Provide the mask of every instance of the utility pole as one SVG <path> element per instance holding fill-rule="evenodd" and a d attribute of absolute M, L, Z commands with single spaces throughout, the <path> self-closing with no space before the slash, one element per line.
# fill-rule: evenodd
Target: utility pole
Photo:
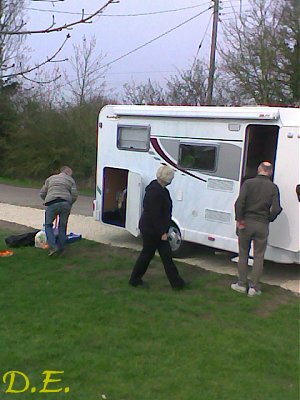
<path fill-rule="evenodd" d="M 211 105 L 212 101 L 213 86 L 214 82 L 215 64 L 216 47 L 217 39 L 217 32 L 219 16 L 219 0 L 213 0 L 214 2 L 213 20 L 212 35 L 211 45 L 210 62 L 209 72 L 208 83 L 208 87 L 206 101 L 206 105 Z"/>

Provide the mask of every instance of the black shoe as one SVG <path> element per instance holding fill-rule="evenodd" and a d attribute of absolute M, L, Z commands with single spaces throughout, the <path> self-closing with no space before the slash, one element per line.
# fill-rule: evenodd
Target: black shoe
<path fill-rule="evenodd" d="M 190 286 L 190 282 L 185 282 L 183 281 L 182 283 L 177 286 L 172 286 L 172 289 L 175 290 L 182 290 Z"/>
<path fill-rule="evenodd" d="M 139 281 L 129 281 L 129 284 L 134 287 L 142 287 L 146 288 L 150 286 L 142 280 L 137 280 Z"/>

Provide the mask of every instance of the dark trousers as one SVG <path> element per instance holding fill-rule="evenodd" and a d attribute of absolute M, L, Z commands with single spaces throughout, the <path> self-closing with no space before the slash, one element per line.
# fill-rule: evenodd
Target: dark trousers
<path fill-rule="evenodd" d="M 180 276 L 172 258 L 171 249 L 170 245 L 168 241 L 161 240 L 160 235 L 153 235 L 143 234 L 143 247 L 141 252 L 136 262 L 134 267 L 130 278 L 129 283 L 133 285 L 137 285 L 142 282 L 142 278 L 146 272 L 148 268 L 150 262 L 154 256 L 157 249 L 158 251 L 164 266 L 165 272 L 170 283 L 173 288 L 179 289 L 184 287 L 185 282 Z"/>
<path fill-rule="evenodd" d="M 245 220 L 245 229 L 239 229 L 238 233 L 239 253 L 238 269 L 239 279 L 239 284 L 242 286 L 246 286 L 247 282 L 248 266 L 248 259 L 252 240 L 253 242 L 253 264 L 249 283 L 250 287 L 258 288 L 258 284 L 263 272 L 264 256 L 267 244 L 267 240 L 269 232 L 269 224 L 263 222 L 252 220 Z"/>

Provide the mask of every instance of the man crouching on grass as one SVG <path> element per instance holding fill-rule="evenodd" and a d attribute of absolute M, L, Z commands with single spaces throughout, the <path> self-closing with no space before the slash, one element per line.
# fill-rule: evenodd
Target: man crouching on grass
<path fill-rule="evenodd" d="M 45 202 L 44 204 L 47 206 L 45 216 L 45 231 L 49 248 L 49 256 L 55 255 L 63 252 L 66 239 L 67 224 L 71 209 L 73 203 L 77 200 L 78 194 L 75 181 L 72 177 L 72 169 L 67 166 L 63 166 L 60 170 L 60 174 L 53 175 L 47 178 L 43 186 L 40 191 L 40 196 Z M 57 216 L 59 217 L 58 230 L 58 238 L 55 237 L 53 229 L 53 222 Z"/>

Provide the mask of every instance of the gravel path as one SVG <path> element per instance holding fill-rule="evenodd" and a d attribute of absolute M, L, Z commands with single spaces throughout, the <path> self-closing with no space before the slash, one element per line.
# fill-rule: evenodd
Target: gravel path
<path fill-rule="evenodd" d="M 124 230 L 116 227 L 107 227 L 94 220 L 94 218 L 89 216 L 71 214 L 69 219 L 68 228 L 68 232 L 79 233 L 85 238 L 91 240 L 120 247 L 139 249 L 141 248 L 140 241 L 135 238 Z M 0 220 L 3 220 L 24 225 L 38 229 L 42 229 L 44 218 L 44 210 L 28 207 L 24 207 L 1 203 L 0 204 Z"/>

